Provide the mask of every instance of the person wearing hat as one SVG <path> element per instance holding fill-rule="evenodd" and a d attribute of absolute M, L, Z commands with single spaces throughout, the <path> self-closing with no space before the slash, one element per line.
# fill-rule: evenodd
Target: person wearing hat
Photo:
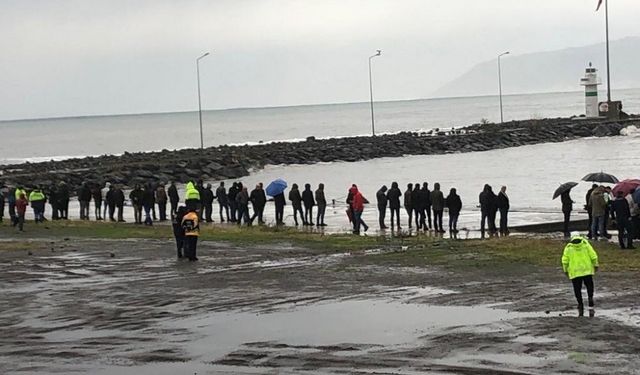
<path fill-rule="evenodd" d="M 589 316 L 595 315 L 594 308 L 594 284 L 593 277 L 598 269 L 599 265 L 597 253 L 587 239 L 579 235 L 573 235 L 569 243 L 565 246 L 561 261 L 564 272 L 572 282 L 574 292 L 578 305 L 579 316 L 584 316 L 584 307 L 582 293 L 582 284 L 586 286 L 588 296 Z"/>

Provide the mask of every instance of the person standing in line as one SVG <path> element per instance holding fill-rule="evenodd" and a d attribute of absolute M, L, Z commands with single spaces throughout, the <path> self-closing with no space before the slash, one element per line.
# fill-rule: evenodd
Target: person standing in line
<path fill-rule="evenodd" d="M 413 185 L 414 184 L 410 183 L 407 185 L 407 189 L 404 194 L 404 207 L 407 213 L 408 217 L 408 228 L 411 229 L 412 227 L 413 206 L 412 195 Z"/>
<path fill-rule="evenodd" d="M 201 196 L 203 208 L 203 219 L 208 223 L 213 222 L 212 215 L 213 206 L 213 202 L 215 198 L 215 196 L 212 190 L 212 184 L 207 184 L 205 188 L 201 192 Z"/>
<path fill-rule="evenodd" d="M 587 192 L 585 198 L 586 203 L 585 206 L 585 210 L 587 211 L 588 215 L 588 238 L 591 239 L 593 238 L 592 227 L 593 221 L 593 217 L 591 201 L 591 195 L 593 192 L 598 186 L 597 184 L 592 184 L 592 186 Z"/>
<path fill-rule="evenodd" d="M 184 231 L 184 256 L 188 258 L 190 262 L 191 261 L 197 261 L 197 244 L 200 231 L 199 224 L 199 217 L 196 209 L 192 208 L 187 208 L 187 212 L 182 219 L 182 228 Z"/>
<path fill-rule="evenodd" d="M 282 193 L 278 194 L 273 197 L 274 200 L 275 210 L 276 225 L 281 226 L 279 225 L 284 225 L 284 208 L 286 204 L 286 198 L 285 200 L 284 190 Z"/>
<path fill-rule="evenodd" d="M 619 243 L 621 249 L 634 249 L 633 242 L 633 238 L 631 224 L 631 214 L 628 202 L 624 196 L 623 192 L 619 191 L 616 199 L 612 204 L 612 208 L 616 216 L 616 222 L 618 231 Z M 625 237 L 627 242 L 625 245 Z"/>
<path fill-rule="evenodd" d="M 92 197 L 94 201 L 94 210 L 95 220 L 98 221 L 102 220 L 102 192 L 100 186 L 97 184 L 92 184 L 92 186 L 90 189 Z"/>
<path fill-rule="evenodd" d="M 604 218 L 606 205 L 606 201 L 604 197 L 604 190 L 602 187 L 598 187 L 593 190 L 590 196 L 590 201 L 592 212 L 592 225 L 591 232 L 593 240 L 597 240 L 599 235 L 605 238 L 604 225 Z"/>
<path fill-rule="evenodd" d="M 315 200 L 317 204 L 317 210 L 318 208 L 317 214 L 316 223 L 318 227 L 322 226 L 322 227 L 326 226 L 324 221 L 327 203 L 324 191 L 324 184 L 320 183 L 317 190 L 315 192 Z"/>
<path fill-rule="evenodd" d="M 456 188 L 451 188 L 449 194 L 445 200 L 445 204 L 449 212 L 449 231 L 452 235 L 458 233 L 457 226 L 458 221 L 462 206 L 462 202 L 460 197 L 457 193 Z"/>
<path fill-rule="evenodd" d="M 302 210 L 302 198 L 297 184 L 294 183 L 289 193 L 289 199 L 291 202 L 293 208 L 294 222 L 296 226 L 299 226 L 297 217 L 298 213 L 299 213 L 305 227 L 307 224 L 304 214 Z"/>
<path fill-rule="evenodd" d="M 177 257 L 179 259 L 183 258 L 183 252 L 185 249 L 185 230 L 182 225 L 183 218 L 187 214 L 187 210 L 186 206 L 180 206 L 175 213 L 171 213 L 172 219 L 172 225 L 175 241 L 176 241 Z"/>
<path fill-rule="evenodd" d="M 135 224 L 142 224 L 142 206 L 144 197 L 144 193 L 141 188 L 139 184 L 135 184 L 134 189 L 130 192 L 129 196 L 134 212 L 134 216 Z"/>
<path fill-rule="evenodd" d="M 4 185 L 0 185 L 0 224 L 3 220 L 4 214 L 5 201 L 5 197 L 7 193 L 8 189 Z"/>
<path fill-rule="evenodd" d="M 24 190 L 20 190 L 22 191 L 19 195 L 15 203 L 16 217 L 16 221 L 12 226 L 18 226 L 19 231 L 22 232 L 23 230 L 25 220 L 25 216 L 28 205 L 28 201 L 24 192 Z"/>
<path fill-rule="evenodd" d="M 608 232 L 609 219 L 614 220 L 614 213 L 612 205 L 614 199 L 611 187 L 603 187 L 604 191 L 603 196 L 606 203 L 605 207 L 604 224 L 604 237 L 610 240 L 611 236 Z"/>
<path fill-rule="evenodd" d="M 258 224 L 261 225 L 265 224 L 263 216 L 267 200 L 265 192 L 263 188 L 263 183 L 258 183 L 250 195 L 250 201 L 253 207 L 254 213 L 250 219 L 251 224 L 257 217 L 258 221 Z"/>
<path fill-rule="evenodd" d="M 427 228 L 427 223 L 429 230 L 433 229 L 432 221 L 432 217 L 431 213 L 432 209 L 431 192 L 428 187 L 430 185 L 424 181 L 422 190 L 423 192 L 424 208 L 423 210 L 426 215 L 425 217 L 426 221 L 423 218 L 424 223 L 423 228 L 426 232 Z"/>
<path fill-rule="evenodd" d="M 144 186 L 142 201 L 142 205 L 144 209 L 145 217 L 144 224 L 149 226 L 153 226 L 153 221 L 151 211 L 154 206 L 155 198 L 155 192 L 151 184 L 149 183 Z"/>
<path fill-rule="evenodd" d="M 387 197 L 390 210 L 390 218 L 391 228 L 393 231 L 394 225 L 394 216 L 395 218 L 395 224 L 397 225 L 397 229 L 401 230 L 399 214 L 400 210 L 400 200 L 402 193 L 399 187 L 397 182 L 392 182 L 392 186 L 387 193 Z"/>
<path fill-rule="evenodd" d="M 445 201 L 444 196 L 440 188 L 440 184 L 436 182 L 434 185 L 434 189 L 430 195 L 433 213 L 433 223 L 435 231 L 439 233 L 445 233 L 445 230 L 443 228 L 443 214 L 445 205 Z"/>
<path fill-rule="evenodd" d="M 89 209 L 91 198 L 91 191 L 86 182 L 84 182 L 81 186 L 77 192 L 78 198 L 80 205 L 80 220 L 89 220 Z"/>
<path fill-rule="evenodd" d="M 496 233 L 495 222 L 495 214 L 497 206 L 496 201 L 497 198 L 493 192 L 491 186 L 486 183 L 483 190 L 479 196 L 479 201 L 481 212 L 481 238 L 485 238 L 485 225 L 487 222 L 489 229 L 489 234 L 491 237 Z"/>
<path fill-rule="evenodd" d="M 109 186 L 109 191 L 106 193 L 105 198 L 105 204 L 107 205 L 108 209 L 108 215 L 109 219 L 112 223 L 116 221 L 114 216 L 115 212 L 116 204 L 115 187 L 112 185 Z M 105 213 L 105 221 L 107 217 Z"/>
<path fill-rule="evenodd" d="M 44 209 L 46 201 L 46 196 L 37 185 L 34 190 L 29 194 L 29 201 L 33 210 L 34 214 L 35 223 L 44 222 L 45 218 L 44 217 Z"/>
<path fill-rule="evenodd" d="M 315 202 L 313 193 L 311 190 L 311 184 L 307 183 L 301 197 L 302 199 L 305 211 L 304 217 L 305 225 L 314 226 L 313 219 L 313 207 L 315 206 Z"/>
<path fill-rule="evenodd" d="M 52 211 L 51 219 L 55 221 L 59 220 L 60 218 L 60 211 L 58 206 L 58 202 L 59 200 L 57 194 L 57 189 L 54 183 L 49 188 L 49 192 L 44 194 L 48 196 L 48 200 L 51 207 Z M 0 216 L 0 220 L 1 222 L 1 218 Z"/>
<path fill-rule="evenodd" d="M 242 189 L 236 196 L 236 200 L 238 208 L 238 213 L 237 224 L 241 226 L 243 219 L 245 224 L 251 225 L 250 220 L 250 215 L 248 206 L 249 202 L 249 195 L 247 187 L 242 187 Z"/>
<path fill-rule="evenodd" d="M 11 224 L 15 226 L 17 222 L 17 216 L 15 208 L 15 204 L 17 200 L 16 195 L 16 190 L 18 190 L 14 187 L 10 187 L 7 192 L 6 200 L 7 200 L 8 207 L 8 211 L 10 219 Z"/>
<path fill-rule="evenodd" d="M 598 255 L 588 240 L 580 236 L 573 236 L 564 249 L 561 262 L 564 272 L 571 281 L 573 286 L 574 293 L 578 304 L 578 312 L 579 316 L 584 316 L 584 307 L 582 293 L 582 285 L 586 285 L 588 297 L 589 314 L 592 318 L 595 314 L 594 305 L 594 284 L 593 277 L 599 268 Z"/>
<path fill-rule="evenodd" d="M 111 184 L 110 182 L 106 182 L 104 186 L 101 190 L 102 202 L 103 202 L 102 215 L 101 217 L 106 221 L 107 217 L 108 207 L 108 203 L 106 199 L 107 194 L 110 190 Z"/>
<path fill-rule="evenodd" d="M 510 207 L 509 197 L 506 193 L 507 188 L 506 186 L 502 186 L 500 191 L 497 197 L 497 206 L 499 210 L 500 214 L 500 227 L 499 232 L 501 236 L 506 236 L 509 234 L 508 225 L 508 214 Z"/>
<path fill-rule="evenodd" d="M 388 228 L 385 224 L 385 219 L 388 200 L 386 193 L 388 189 L 385 184 L 377 191 L 376 195 L 378 212 L 379 212 L 379 224 L 381 231 Z"/>
<path fill-rule="evenodd" d="M 200 204 L 197 210 L 199 217 L 200 222 L 204 221 L 204 215 L 203 217 L 205 206 L 204 202 L 205 194 L 205 188 L 203 182 L 201 179 L 197 181 L 196 188 L 200 195 Z"/>
<path fill-rule="evenodd" d="M 178 204 L 180 200 L 176 185 L 175 186 L 175 181 L 171 181 L 167 192 L 168 194 L 170 205 L 171 212 L 174 214 L 177 212 Z"/>
<path fill-rule="evenodd" d="M 165 189 L 164 182 L 160 182 L 155 192 L 155 200 L 158 206 L 159 216 L 160 222 L 163 222 L 167 220 L 167 216 L 166 209 L 168 197 Z"/>
<path fill-rule="evenodd" d="M 413 208 L 414 212 L 414 216 L 416 228 L 417 231 L 422 228 L 421 223 L 421 214 L 423 210 L 420 195 L 421 195 L 420 190 L 420 185 L 421 184 L 417 183 L 414 185 L 414 189 L 411 194 L 411 204 Z"/>
<path fill-rule="evenodd" d="M 226 214 L 226 221 L 230 221 L 229 212 L 229 201 L 225 187 L 224 181 L 222 181 L 219 186 L 216 190 L 216 194 L 219 206 L 219 213 L 221 222 L 225 222 L 225 219 L 223 217 L 223 210 Z"/>
<path fill-rule="evenodd" d="M 351 187 L 350 191 L 352 198 L 351 204 L 353 213 L 353 220 L 355 224 L 354 234 L 360 235 L 360 228 L 364 226 L 364 232 L 368 232 L 368 227 L 362 218 L 362 216 L 364 209 L 364 204 L 369 203 L 360 192 L 355 184 Z"/>
<path fill-rule="evenodd" d="M 186 184 L 185 191 L 185 204 L 188 209 L 193 209 L 194 212 L 199 212 L 201 205 L 201 195 L 200 193 L 191 180 Z"/>
<path fill-rule="evenodd" d="M 124 192 L 121 187 L 122 186 L 117 185 L 115 188 L 114 195 L 114 199 L 117 210 L 118 211 L 117 216 L 118 217 L 117 221 L 120 222 L 125 222 L 123 215 L 125 196 Z"/>
<path fill-rule="evenodd" d="M 234 182 L 228 191 L 228 202 L 229 202 L 231 222 L 233 223 L 237 222 L 238 218 L 237 211 L 238 207 L 237 206 L 236 198 L 239 191 L 237 182 Z"/>
<path fill-rule="evenodd" d="M 68 210 L 70 198 L 69 189 L 67 184 L 63 181 L 61 181 L 58 186 L 58 205 L 60 209 L 60 219 L 68 220 Z"/>
<path fill-rule="evenodd" d="M 639 239 L 640 231 L 640 209 L 638 205 L 633 198 L 636 189 L 626 196 L 627 201 L 629 205 L 630 209 L 631 216 L 630 221 L 631 234 L 633 239 Z"/>
<path fill-rule="evenodd" d="M 570 235 L 569 226 L 570 222 L 570 218 L 573 206 L 574 201 L 570 198 L 570 191 L 566 191 L 561 194 L 562 211 L 564 216 L 564 223 L 563 228 L 564 236 L 568 238 Z"/>

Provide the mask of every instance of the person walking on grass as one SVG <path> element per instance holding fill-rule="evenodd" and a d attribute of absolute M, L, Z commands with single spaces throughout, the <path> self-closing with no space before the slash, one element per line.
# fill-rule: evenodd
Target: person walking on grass
<path fill-rule="evenodd" d="M 574 293 L 578 304 L 578 316 L 584 316 L 584 308 L 582 292 L 582 284 L 586 286 L 588 298 L 589 314 L 592 318 L 595 314 L 594 305 L 594 282 L 593 278 L 599 266 L 597 253 L 587 239 L 576 234 L 565 247 L 563 253 L 561 261 L 564 272 L 571 281 L 573 286 Z"/>
<path fill-rule="evenodd" d="M 199 216 L 196 209 L 192 208 L 187 208 L 187 212 L 182 219 L 181 224 L 184 231 L 184 256 L 190 260 L 188 261 L 197 261 L 197 244 L 200 231 L 199 224 Z"/>
<path fill-rule="evenodd" d="M 397 225 L 397 229 L 401 230 L 399 214 L 400 210 L 400 200 L 402 193 L 399 187 L 397 182 L 392 182 L 392 186 L 387 193 L 388 204 L 390 209 L 390 221 L 392 231 L 394 226 L 394 216 L 395 218 L 395 224 Z"/>
<path fill-rule="evenodd" d="M 413 205 L 412 194 L 413 186 L 412 182 L 407 185 L 407 189 L 404 194 L 404 207 L 407 213 L 408 217 L 408 228 L 411 229 L 412 227 Z"/>

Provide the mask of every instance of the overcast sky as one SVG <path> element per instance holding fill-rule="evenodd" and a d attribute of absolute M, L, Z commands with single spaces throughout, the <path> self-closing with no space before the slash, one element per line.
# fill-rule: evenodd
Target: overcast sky
<path fill-rule="evenodd" d="M 213 53 L 201 61 L 202 107 L 213 109 L 224 108 L 368 101 L 367 57 L 380 48 L 384 54 L 374 60 L 374 80 L 376 100 L 389 100 L 429 97 L 433 91 L 479 62 L 490 60 L 506 49 L 516 54 L 598 43 L 604 39 L 604 14 L 594 12 L 597 0 L 299 0 L 261 1 L 225 0 L 192 1 L 92 0 L 61 1 L 0 0 L 0 119 L 9 119 L 102 114 L 183 111 L 197 109 L 195 58 L 206 51 Z M 639 35 L 640 0 L 610 0 L 611 39 Z"/>

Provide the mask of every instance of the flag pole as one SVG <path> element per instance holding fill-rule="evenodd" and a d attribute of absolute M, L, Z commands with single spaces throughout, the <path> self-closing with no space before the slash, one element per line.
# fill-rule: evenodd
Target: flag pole
<path fill-rule="evenodd" d="M 606 36 L 606 54 L 607 76 L 607 102 L 610 103 L 611 101 L 611 90 L 610 61 L 609 38 L 609 28 L 608 5 L 608 0 L 605 0 L 605 14 Z"/>

